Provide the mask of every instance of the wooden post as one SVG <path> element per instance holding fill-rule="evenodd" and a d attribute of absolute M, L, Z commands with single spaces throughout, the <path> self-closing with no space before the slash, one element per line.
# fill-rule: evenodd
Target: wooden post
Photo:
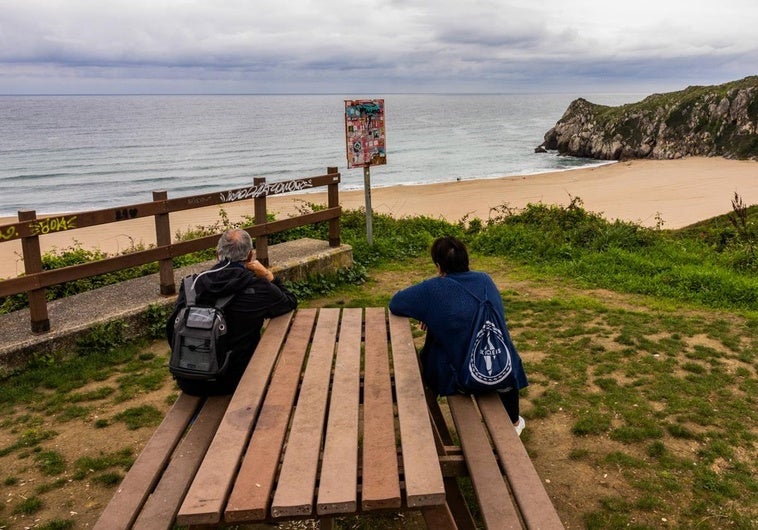
<path fill-rule="evenodd" d="M 341 243 L 340 224 L 340 218 L 329 219 L 329 247 L 339 247 Z M 339 196 L 338 183 L 333 183 L 328 185 L 328 208 L 339 207 Z M 338 173 L 338 167 L 327 167 L 327 174 L 334 174 Z"/>
<path fill-rule="evenodd" d="M 28 291 L 31 326 L 31 331 L 35 333 L 40 333 L 50 331 L 50 323 L 46 303 L 45 288 Z M 25 237 L 21 240 L 25 272 L 27 275 L 42 272 L 42 266 L 41 253 L 38 234 L 33 236 Z M 18 222 L 32 221 L 36 220 L 36 210 L 18 210 Z"/>
<path fill-rule="evenodd" d="M 164 295 L 172 295 L 176 294 L 176 289 L 171 258 L 159 260 L 159 271 L 160 293 Z M 156 243 L 158 247 L 171 245 L 171 234 L 169 212 L 155 214 Z M 153 191 L 153 201 L 167 201 L 167 191 L 163 190 Z"/>
<path fill-rule="evenodd" d="M 256 225 L 267 223 L 266 198 L 266 193 L 261 193 L 255 195 L 254 202 L 254 220 Z M 269 266 L 268 247 L 268 239 L 267 235 L 257 236 L 255 242 L 255 255 L 257 260 L 267 267 Z M 258 177 L 254 179 L 254 185 L 256 189 L 264 189 L 266 182 L 266 178 Z"/>

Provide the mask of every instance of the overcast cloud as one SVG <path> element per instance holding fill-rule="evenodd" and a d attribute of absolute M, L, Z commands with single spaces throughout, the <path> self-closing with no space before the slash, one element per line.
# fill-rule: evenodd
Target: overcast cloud
<path fill-rule="evenodd" d="M 398 92 L 659 92 L 681 89 L 692 84 L 716 84 L 758 74 L 758 4 L 753 0 L 722 0 L 714 3 L 688 0 L 639 0 L 625 4 L 596 0 L 488 1 L 484 0 L 384 1 L 346 0 L 0 0 L 0 94 L 50 93 L 310 93 L 375 94 Z"/>

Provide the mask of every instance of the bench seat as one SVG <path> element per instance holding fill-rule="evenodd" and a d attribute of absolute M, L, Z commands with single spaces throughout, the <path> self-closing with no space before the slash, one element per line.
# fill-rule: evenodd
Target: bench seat
<path fill-rule="evenodd" d="M 558 530 L 564 527 L 531 460 L 497 394 L 492 393 L 473 397 L 461 395 L 448 396 L 447 400 L 461 447 L 465 464 L 475 492 L 482 518 L 488 530 L 511 529 L 526 529 Z"/>
<path fill-rule="evenodd" d="M 171 528 L 179 505 L 207 450 L 229 402 L 230 396 L 212 397 L 205 399 L 182 393 L 173 405 L 130 469 L 98 520 L 94 528 L 98 530 L 108 530 L 132 528 L 166 529 Z"/>

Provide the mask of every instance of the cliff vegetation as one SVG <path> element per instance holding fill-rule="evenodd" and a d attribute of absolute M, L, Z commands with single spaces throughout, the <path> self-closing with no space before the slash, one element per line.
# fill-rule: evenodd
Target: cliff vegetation
<path fill-rule="evenodd" d="M 559 121 L 544 135 L 544 141 L 535 151 L 542 152 L 557 150 L 559 154 L 607 160 L 616 160 L 637 158 L 674 159 L 689 156 L 722 156 L 726 158 L 758 160 L 758 76 L 750 76 L 741 80 L 715 86 L 691 86 L 681 91 L 650 95 L 640 102 L 614 107 L 594 104 L 582 98 L 573 101 Z"/>

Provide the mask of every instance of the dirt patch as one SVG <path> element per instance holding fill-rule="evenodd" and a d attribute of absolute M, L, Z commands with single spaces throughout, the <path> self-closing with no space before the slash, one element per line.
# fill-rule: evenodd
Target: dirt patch
<path fill-rule="evenodd" d="M 131 430 L 115 417 L 126 410 L 149 406 L 165 414 L 177 390 L 167 374 L 160 388 L 152 391 L 139 393 L 122 402 L 106 399 L 79 405 L 87 410 L 78 417 L 67 419 L 65 410 L 46 416 L 42 422 L 36 421 L 25 422 L 24 418 L 39 418 L 35 404 L 18 408 L 5 416 L 0 438 L 5 448 L 33 432 L 54 434 L 50 439 L 32 447 L 21 447 L 0 458 L 0 464 L 4 507 L 0 513 L 0 528 L 32 528 L 55 521 L 73 520 L 76 528 L 91 528 L 116 488 L 105 480 L 106 473 L 124 474 L 124 466 L 115 466 L 104 470 L 86 469 L 76 463 L 83 457 L 97 459 L 107 455 L 121 452 L 136 457 L 154 431 L 152 425 Z M 54 453 L 61 456 L 66 469 L 61 474 L 47 474 L 42 466 L 40 454 Z M 123 373 L 116 373 L 104 380 L 91 383 L 77 390 L 77 395 L 104 388 L 116 388 Z M 145 351 L 163 356 L 168 352 L 167 345 L 155 342 Z M 32 513 L 26 513 L 22 506 L 32 506 L 30 499 L 40 499 L 41 507 Z"/>

